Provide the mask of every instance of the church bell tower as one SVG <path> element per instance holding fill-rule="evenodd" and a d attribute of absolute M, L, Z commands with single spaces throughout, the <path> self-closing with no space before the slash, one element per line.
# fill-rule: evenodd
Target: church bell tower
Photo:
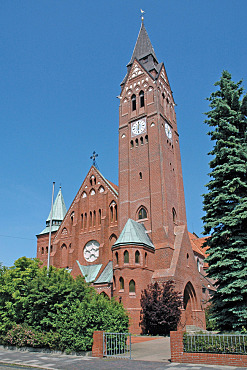
<path fill-rule="evenodd" d="M 144 224 L 148 234 L 156 248 L 156 268 L 161 269 L 169 267 L 175 238 L 174 233 L 174 226 L 186 225 L 186 217 L 178 132 L 174 108 L 175 104 L 165 68 L 163 63 L 159 63 L 149 38 L 143 22 L 141 26 L 131 59 L 127 66 L 127 73 L 121 85 L 119 116 L 119 208 L 120 215 L 119 230 L 120 233 L 129 218 Z"/>

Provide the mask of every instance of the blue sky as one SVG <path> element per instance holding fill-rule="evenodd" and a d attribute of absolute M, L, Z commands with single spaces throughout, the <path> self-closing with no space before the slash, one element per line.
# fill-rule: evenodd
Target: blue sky
<path fill-rule="evenodd" d="M 50 210 L 52 182 L 56 182 L 56 195 L 61 183 L 67 209 L 71 203 L 91 165 L 90 156 L 95 149 L 99 155 L 97 162 L 101 171 L 108 180 L 118 183 L 118 106 L 119 102 L 116 98 L 136 41 L 140 26 L 140 8 L 145 10 L 145 25 L 159 61 L 164 61 L 177 106 L 176 110 L 180 140 L 188 223 L 188 229 L 200 235 L 202 231 L 202 199 L 209 170 L 207 153 L 211 148 L 203 113 L 209 109 L 206 99 L 214 89 L 213 85 L 219 78 L 223 69 L 230 70 L 235 81 L 243 78 L 247 88 L 247 37 L 246 24 L 247 0 L 152 0 L 105 0 L 84 1 L 80 0 L 5 0 L 0 2 L 0 69 L 1 73 L 0 94 L 0 117 L 1 123 L 0 150 L 1 166 L 0 189 L 0 261 L 9 267 L 20 256 L 34 257 L 36 253 L 36 236 L 45 226 L 45 222 Z"/>

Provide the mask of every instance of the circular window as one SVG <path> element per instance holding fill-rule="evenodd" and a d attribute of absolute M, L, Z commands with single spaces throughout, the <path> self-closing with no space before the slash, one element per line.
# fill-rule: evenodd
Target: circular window
<path fill-rule="evenodd" d="M 91 240 L 85 245 L 83 255 L 84 253 L 84 257 L 87 262 L 94 262 L 99 256 L 99 245 L 100 245 L 97 241 L 93 240 Z"/>

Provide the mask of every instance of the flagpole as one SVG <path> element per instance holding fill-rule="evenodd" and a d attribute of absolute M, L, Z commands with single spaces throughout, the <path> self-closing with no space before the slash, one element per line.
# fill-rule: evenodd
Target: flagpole
<path fill-rule="evenodd" d="M 49 231 L 49 239 L 48 250 L 47 267 L 47 272 L 49 271 L 50 263 L 50 258 L 51 242 L 51 232 L 52 228 L 53 212 L 53 204 L 54 192 L 55 182 L 53 182 L 52 198 L 51 207 L 51 215 Z"/>

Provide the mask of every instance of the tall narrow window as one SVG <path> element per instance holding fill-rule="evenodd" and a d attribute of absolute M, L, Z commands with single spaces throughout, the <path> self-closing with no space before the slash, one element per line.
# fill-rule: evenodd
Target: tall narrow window
<path fill-rule="evenodd" d="M 137 148 L 139 144 L 138 139 L 135 139 L 136 146 Z"/>
<path fill-rule="evenodd" d="M 177 216 L 175 208 L 172 208 L 173 222 L 176 223 L 177 221 Z"/>
<path fill-rule="evenodd" d="M 89 223 L 89 227 L 92 227 L 92 213 L 90 210 L 90 218 Z"/>
<path fill-rule="evenodd" d="M 115 205 L 115 221 L 117 221 L 117 205 Z"/>
<path fill-rule="evenodd" d="M 139 179 L 142 180 L 142 172 L 139 172 Z"/>
<path fill-rule="evenodd" d="M 41 254 L 44 254 L 44 247 L 42 247 Z"/>
<path fill-rule="evenodd" d="M 133 148 L 134 147 L 134 143 L 132 139 L 130 142 L 130 147 Z"/>
<path fill-rule="evenodd" d="M 96 212 L 94 209 L 93 214 L 93 226 L 97 225 L 96 224 Z"/>
<path fill-rule="evenodd" d="M 134 93 L 131 98 L 132 104 L 132 111 L 135 111 L 136 109 L 136 96 Z"/>
<path fill-rule="evenodd" d="M 148 143 L 148 135 L 146 135 L 145 138 L 145 143 Z"/>
<path fill-rule="evenodd" d="M 143 219 L 147 218 L 147 212 L 145 208 L 143 207 L 141 207 L 138 213 L 138 219 Z"/>
<path fill-rule="evenodd" d="M 124 280 L 121 276 L 119 280 L 120 286 L 120 290 L 124 290 Z"/>
<path fill-rule="evenodd" d="M 110 209 L 111 218 L 111 222 L 113 222 L 113 206 L 111 206 Z"/>
<path fill-rule="evenodd" d="M 135 281 L 133 280 L 132 279 L 129 283 L 129 293 L 135 293 Z"/>
<path fill-rule="evenodd" d="M 138 264 L 140 263 L 140 253 L 141 252 L 137 251 L 135 253 L 135 263 Z"/>
<path fill-rule="evenodd" d="M 99 215 L 98 224 L 101 225 L 101 209 L 99 209 Z"/>
<path fill-rule="evenodd" d="M 83 214 L 81 214 L 81 227 L 83 230 L 84 225 Z"/>
<path fill-rule="evenodd" d="M 144 107 L 144 92 L 141 90 L 139 94 L 140 100 L 140 107 Z"/>
<path fill-rule="evenodd" d="M 117 251 L 115 254 L 116 261 L 116 265 L 118 265 L 119 262 L 118 253 Z"/>
<path fill-rule="evenodd" d="M 126 250 L 124 253 L 124 263 L 129 263 L 129 252 Z"/>
<path fill-rule="evenodd" d="M 140 142 L 142 146 L 143 144 L 143 137 L 140 137 Z"/>
<path fill-rule="evenodd" d="M 87 213 L 85 213 L 84 220 L 84 229 L 86 229 L 87 225 Z"/>
<path fill-rule="evenodd" d="M 147 252 L 145 252 L 145 266 L 147 266 Z"/>

